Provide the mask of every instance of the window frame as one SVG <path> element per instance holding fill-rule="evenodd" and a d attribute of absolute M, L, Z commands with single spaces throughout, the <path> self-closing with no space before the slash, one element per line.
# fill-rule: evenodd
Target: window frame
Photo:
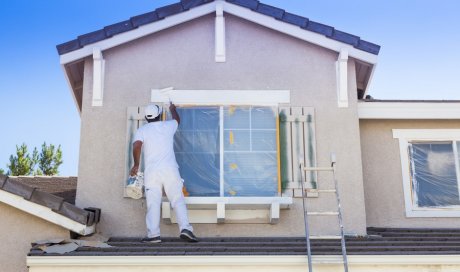
<path fill-rule="evenodd" d="M 460 217 L 460 205 L 435 208 L 433 207 L 419 207 L 415 205 L 412 196 L 413 192 L 411 179 L 410 164 L 409 143 L 413 142 L 434 142 L 451 141 L 453 145 L 453 150 L 455 158 L 455 162 L 457 179 L 457 183 L 460 191 L 460 173 L 459 156 L 456 142 L 460 142 L 460 129 L 393 129 L 393 138 L 398 139 L 399 143 L 400 158 L 402 175 L 404 198 L 406 217 Z"/>
<path fill-rule="evenodd" d="M 219 163 L 220 161 L 219 170 L 219 196 L 188 196 L 190 197 L 217 198 L 250 197 L 250 198 L 257 197 L 280 197 L 282 192 L 281 185 L 280 150 L 279 135 L 280 131 L 279 124 L 279 109 L 278 105 L 260 105 L 256 104 L 246 105 L 221 105 L 195 105 L 198 107 L 217 107 L 219 114 L 219 144 Z M 274 118 L 275 124 L 275 129 L 254 129 L 251 127 L 249 128 L 250 132 L 262 130 L 270 130 L 274 131 L 276 139 L 276 146 L 275 151 L 260 151 L 263 152 L 268 152 L 276 154 L 276 179 L 277 177 L 276 185 L 277 189 L 276 191 L 276 195 L 270 196 L 264 196 L 260 195 L 254 196 L 226 196 L 224 191 L 225 187 L 225 168 L 224 164 L 225 160 L 225 152 L 235 153 L 242 152 L 240 151 L 225 151 L 225 131 L 232 130 L 224 127 L 225 113 L 225 108 L 230 106 L 241 107 L 245 107 L 249 108 L 249 113 L 253 108 L 262 107 L 271 108 L 275 114 Z M 193 107 L 193 106 L 177 104 L 177 109 L 182 107 L 187 108 Z M 251 118 L 251 115 L 248 116 Z"/>

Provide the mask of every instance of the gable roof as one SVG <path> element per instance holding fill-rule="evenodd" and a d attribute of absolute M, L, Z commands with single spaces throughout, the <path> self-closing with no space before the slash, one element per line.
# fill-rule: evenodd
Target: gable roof
<path fill-rule="evenodd" d="M 181 0 L 180 2 L 166 6 L 160 7 L 153 11 L 147 13 L 132 17 L 130 19 L 107 26 L 102 29 L 79 36 L 75 39 L 62 44 L 57 45 L 59 56 L 82 48 L 87 45 L 111 38 L 116 35 L 132 30 L 144 25 L 162 20 L 167 17 L 181 13 L 207 3 L 214 2 L 214 0 Z M 350 45 L 360 50 L 376 55 L 379 54 L 380 46 L 370 42 L 361 39 L 357 36 L 338 30 L 331 26 L 312 21 L 307 18 L 287 12 L 285 10 L 262 3 L 256 0 L 225 0 L 225 1 L 251 10 L 258 13 L 269 16 L 282 22 L 298 26 L 302 29 L 320 34 L 330 39 Z"/>

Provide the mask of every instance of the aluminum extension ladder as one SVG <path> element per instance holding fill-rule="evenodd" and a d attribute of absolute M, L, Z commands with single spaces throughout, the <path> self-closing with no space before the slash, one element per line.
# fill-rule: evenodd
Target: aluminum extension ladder
<path fill-rule="evenodd" d="M 306 238 L 307 251 L 308 259 L 308 264 L 309 272 L 312 272 L 311 248 L 310 245 L 310 236 L 308 222 L 308 215 L 329 216 L 338 216 L 338 220 L 340 227 L 340 236 L 331 238 L 341 238 L 341 245 L 344 268 L 344 272 L 348 272 L 348 264 L 345 241 L 342 215 L 341 208 L 340 197 L 338 187 L 338 182 L 336 176 L 336 159 L 335 154 L 331 154 L 331 167 L 304 167 L 302 161 L 299 166 L 301 174 L 302 198 L 303 203 L 304 219 Z M 335 189 L 317 189 L 318 194 L 323 193 L 335 193 L 338 208 L 337 211 L 327 212 L 308 212 L 306 202 L 306 198 L 304 186 L 304 173 L 308 171 L 329 171 L 333 173 L 333 177 Z"/>

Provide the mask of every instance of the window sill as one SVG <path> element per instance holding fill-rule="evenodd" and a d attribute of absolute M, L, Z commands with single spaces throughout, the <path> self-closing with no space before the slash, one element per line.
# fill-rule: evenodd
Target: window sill
<path fill-rule="evenodd" d="M 414 218 L 419 217 L 423 217 L 427 218 L 432 217 L 432 218 L 447 217 L 460 217 L 460 208 L 428 208 L 426 209 L 418 209 L 406 210 L 406 217 Z"/>
<path fill-rule="evenodd" d="M 188 209 L 189 219 L 191 223 L 215 223 L 219 224 L 224 223 L 266 223 L 275 224 L 279 222 L 280 209 L 288 209 L 292 202 L 292 197 L 185 197 L 185 201 Z M 176 223 L 175 215 L 169 201 L 165 199 L 162 203 L 162 217 L 164 222 L 168 224 Z"/>

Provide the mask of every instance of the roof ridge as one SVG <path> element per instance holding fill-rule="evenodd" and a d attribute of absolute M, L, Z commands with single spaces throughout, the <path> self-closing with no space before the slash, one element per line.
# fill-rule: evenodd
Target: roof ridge
<path fill-rule="evenodd" d="M 179 2 L 157 8 L 153 11 L 134 16 L 127 20 L 109 25 L 95 31 L 78 36 L 76 39 L 57 45 L 58 54 L 62 55 L 79 49 L 89 44 L 95 43 L 110 38 L 114 36 L 137 28 L 143 25 L 158 21 L 170 16 L 178 14 L 208 3 L 214 2 L 216 0 L 182 0 Z M 269 16 L 282 22 L 298 26 L 303 29 L 317 33 L 325 36 L 336 41 L 348 44 L 360 50 L 376 55 L 378 55 L 380 49 L 379 45 L 363 40 L 359 37 L 340 30 L 336 30 L 334 27 L 310 20 L 305 17 L 287 12 L 283 9 L 262 3 L 257 0 L 225 0 L 226 2 L 250 9 L 255 12 Z"/>

